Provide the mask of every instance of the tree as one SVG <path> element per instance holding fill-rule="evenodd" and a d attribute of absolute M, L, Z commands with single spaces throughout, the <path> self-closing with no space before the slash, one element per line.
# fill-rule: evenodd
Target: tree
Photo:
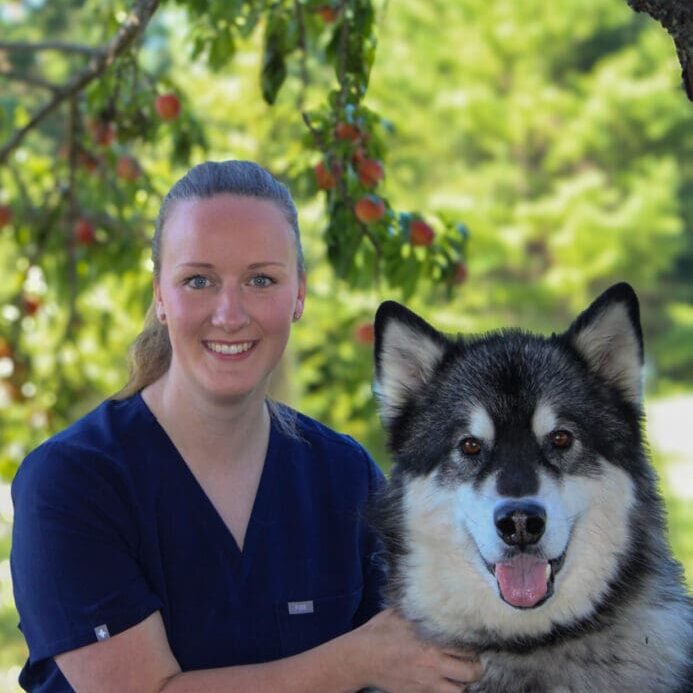
<path fill-rule="evenodd" d="M 627 6 L 595 0 L 569 0 L 543 18 L 544 0 L 509 0 L 450 2 L 407 2 L 389 15 L 379 37 L 381 53 L 394 56 L 390 62 L 376 62 L 368 93 L 379 111 L 399 113 L 387 186 L 393 198 L 465 220 L 472 232 L 468 252 L 469 277 L 448 302 L 432 306 L 428 293 L 417 291 L 407 302 L 445 331 L 473 333 L 507 324 L 549 333 L 562 328 L 603 289 L 622 278 L 634 284 L 641 299 L 646 330 L 648 391 L 667 381 L 685 389 L 693 379 L 690 306 L 693 276 L 682 264 L 693 246 L 693 209 L 690 192 L 693 181 L 693 112 L 680 88 L 676 66 L 666 35 L 647 17 L 630 12 Z M 309 323 L 328 336 L 329 348 L 321 347 L 317 336 L 302 336 L 299 377 L 305 378 L 302 404 L 339 427 L 347 426 L 385 461 L 377 436 L 378 423 L 368 384 L 368 348 L 348 341 L 350 330 L 373 313 L 383 292 L 350 301 L 351 321 L 345 313 L 340 327 L 331 292 L 319 317 L 313 296 Z M 325 393 L 324 382 L 340 383 Z M 347 380 L 347 373 L 359 373 L 360 379 Z"/>
<path fill-rule="evenodd" d="M 138 326 L 151 289 L 145 267 L 149 234 L 162 192 L 185 165 L 210 153 L 246 151 L 242 139 L 251 132 L 261 144 L 248 155 L 270 163 L 321 221 L 306 229 L 312 258 L 316 332 L 299 332 L 295 356 L 302 361 L 300 389 L 311 412 L 367 440 L 375 437 L 367 322 L 378 296 L 386 291 L 421 304 L 432 295 L 453 297 L 449 310 L 462 310 L 476 330 L 502 317 L 489 306 L 524 320 L 540 306 L 548 323 L 564 317 L 616 272 L 652 288 L 682 256 L 683 218 L 677 181 L 690 145 L 690 119 L 672 85 L 674 74 L 652 32 L 638 16 L 593 2 L 567 2 L 551 23 L 536 23 L 543 3 L 419 2 L 377 9 L 370 0 L 256 0 L 97 2 L 62 1 L 49 3 L 15 3 L 3 10 L 0 73 L 7 85 L 0 100 L 0 264 L 7 280 L 1 289 L 0 379 L 4 398 L 1 458 L 9 475 L 27 449 L 122 384 L 122 356 Z M 376 57 L 375 11 L 383 16 L 382 35 L 396 22 L 407 23 L 405 45 L 421 45 L 417 53 L 370 76 Z M 211 95 L 234 87 L 250 55 L 261 55 L 259 93 L 239 96 L 243 114 L 224 112 Z M 420 105 L 408 119 L 396 119 L 404 94 Z M 335 308 L 335 287 L 350 291 L 348 305 Z M 325 205 L 323 216 L 310 202 L 319 193 Z M 456 94 L 467 102 L 462 112 L 453 108 Z M 323 247 L 332 273 L 320 266 Z M 387 71 L 390 86 L 376 83 Z M 338 393 L 331 403 L 325 383 Z M 586 232 L 595 222 L 602 235 Z M 613 252 L 620 243 L 633 252 Z M 232 120 L 237 138 L 228 139 Z M 461 281 L 463 298 L 454 298 Z"/>
<path fill-rule="evenodd" d="M 382 118 L 362 105 L 375 52 L 374 9 L 371 0 L 341 0 L 329 6 L 320 0 L 267 2 L 257 1 L 201 3 L 189 0 L 181 2 L 191 17 L 191 58 L 205 57 L 209 67 L 216 70 L 228 68 L 238 36 L 246 36 L 261 25 L 263 33 L 262 97 L 272 105 L 292 66 L 308 92 L 312 61 L 325 62 L 334 67 L 336 86 L 325 81 L 326 103 L 310 111 L 299 104 L 313 147 L 323 159 L 315 163 L 316 184 L 326 192 L 330 222 L 325 234 L 329 258 L 338 274 L 358 283 L 365 276 L 378 276 L 381 272 L 395 284 L 407 283 L 412 291 L 421 272 L 430 270 L 436 278 L 452 277 L 464 245 L 455 232 L 432 243 L 426 256 L 408 253 L 411 214 L 397 214 L 375 190 L 383 176 L 382 157 L 386 151 L 381 132 L 386 125 Z M 165 83 L 160 74 L 146 70 L 140 57 L 149 37 L 144 31 L 159 6 L 158 0 L 138 0 L 127 15 L 116 5 L 100 13 L 107 27 L 124 15 L 112 37 L 96 49 L 80 44 L 57 42 L 5 42 L 0 45 L 15 64 L 4 76 L 30 86 L 49 90 L 51 97 L 31 114 L 26 123 L 14 129 L 0 152 L 2 164 L 33 130 L 39 130 L 48 118 L 64 105 L 60 124 L 69 168 L 66 184 L 66 208 L 58 213 L 73 226 L 79 205 L 74 185 L 75 170 L 79 164 L 98 169 L 99 159 L 85 144 L 84 131 L 90 132 L 93 144 L 108 148 L 116 138 L 123 143 L 152 140 L 159 121 L 178 121 L 182 98 L 174 89 L 147 103 L 144 96 Z M 187 103 L 184 117 L 172 133 L 175 161 L 188 163 L 192 147 L 205 144 L 204 132 Z M 40 64 L 36 54 L 48 50 L 58 52 L 68 67 L 69 77 L 59 85 L 34 74 Z M 114 171 L 122 178 L 134 178 L 140 173 L 137 166 L 131 169 L 119 158 Z M 82 69 L 70 69 L 69 54 L 83 54 L 90 60 Z M 16 110 L 23 102 L 10 100 L 8 123 L 22 121 Z M 31 14 L 46 15 L 49 26 L 52 11 L 43 7 Z M 378 213 L 358 213 L 373 204 Z M 46 125 L 40 134 L 53 134 Z"/>
<path fill-rule="evenodd" d="M 66 364 L 92 329 L 82 318 L 89 292 L 100 284 L 105 271 L 118 273 L 120 288 L 134 299 L 147 291 L 131 274 L 147 242 L 147 232 L 162 192 L 156 180 L 168 166 L 141 163 L 148 147 L 169 148 L 171 164 L 181 167 L 208 147 L 201 118 L 170 67 L 176 62 L 156 43 L 173 36 L 166 19 L 174 15 L 188 26 L 189 59 L 217 73 L 227 69 L 239 44 L 262 32 L 261 92 L 265 103 L 274 104 L 281 89 L 288 83 L 304 125 L 302 169 L 277 170 L 300 189 L 323 190 L 328 216 L 324 234 L 328 257 L 337 275 L 356 285 L 366 285 L 379 278 L 412 292 L 422 277 L 450 287 L 463 257 L 467 231 L 452 221 L 434 220 L 437 235 L 413 250 L 409 225 L 421 215 L 395 211 L 378 187 L 384 175 L 387 122 L 362 104 L 375 51 L 374 10 L 371 0 L 342 0 L 329 4 L 320 0 L 267 2 L 263 0 L 203 2 L 188 0 L 162 11 L 157 0 L 87 4 L 67 2 L 38 5 L 18 3 L 3 18 L 8 29 L 0 46 L 6 67 L 1 74 L 13 86 L 3 101 L 3 117 L 0 123 L 1 223 L 15 232 L 7 248 L 7 267 L 14 289 L 5 300 L 5 398 L 9 403 L 36 399 L 33 384 L 42 367 L 24 342 L 39 332 L 53 297 L 68 308 L 60 330 L 48 328 L 44 344 L 60 344 L 61 358 L 44 373 L 56 398 L 33 419 L 41 432 L 49 414 L 69 419 L 70 404 L 95 389 Z M 101 311 L 102 334 L 90 336 L 103 346 L 119 317 L 109 308 Z M 26 152 L 31 151 L 30 167 L 23 165 Z"/>

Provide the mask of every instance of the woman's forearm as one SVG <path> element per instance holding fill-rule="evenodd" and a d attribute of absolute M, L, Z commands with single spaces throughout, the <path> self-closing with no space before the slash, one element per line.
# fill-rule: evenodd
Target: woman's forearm
<path fill-rule="evenodd" d="M 279 691 L 286 693 L 349 693 L 365 688 L 369 683 L 362 649 L 358 644 L 359 635 L 356 630 L 298 655 L 267 663 L 194 671 L 182 672 L 170 677 L 159 693 L 197 693 L 201 691 L 208 693 L 275 693 Z"/>

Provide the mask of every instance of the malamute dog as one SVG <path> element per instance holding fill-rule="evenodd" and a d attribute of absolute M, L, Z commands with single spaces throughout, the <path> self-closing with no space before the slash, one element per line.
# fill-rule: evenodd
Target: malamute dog
<path fill-rule="evenodd" d="M 448 338 L 401 305 L 388 301 L 379 308 L 375 323 L 376 390 L 395 463 L 388 488 L 375 505 L 375 522 L 382 535 L 389 574 L 388 599 L 430 639 L 445 645 L 459 645 L 479 650 L 485 671 L 481 681 L 467 688 L 475 693 L 693 692 L 693 609 L 679 565 L 672 559 L 666 539 L 662 504 L 643 443 L 641 385 L 643 346 L 637 297 L 629 285 L 621 283 L 607 290 L 562 334 L 543 337 L 512 329 L 475 338 Z"/>

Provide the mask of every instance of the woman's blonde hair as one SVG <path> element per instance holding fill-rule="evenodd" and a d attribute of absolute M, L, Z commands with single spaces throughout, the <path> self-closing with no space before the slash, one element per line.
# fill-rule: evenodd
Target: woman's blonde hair
<path fill-rule="evenodd" d="M 210 198 L 216 195 L 225 194 L 253 197 L 274 202 L 284 215 L 293 231 L 297 257 L 297 271 L 301 277 L 305 272 L 296 207 L 288 189 L 265 169 L 254 162 L 231 160 L 222 162 L 206 162 L 194 167 L 175 183 L 163 200 L 157 220 L 151 245 L 154 279 L 159 280 L 161 269 L 161 257 L 164 226 L 176 202 L 185 200 Z M 154 382 L 168 370 L 171 360 L 171 346 L 166 325 L 161 323 L 157 317 L 153 300 L 145 317 L 144 327 L 130 348 L 130 373 L 128 383 L 113 398 L 125 399 Z"/>

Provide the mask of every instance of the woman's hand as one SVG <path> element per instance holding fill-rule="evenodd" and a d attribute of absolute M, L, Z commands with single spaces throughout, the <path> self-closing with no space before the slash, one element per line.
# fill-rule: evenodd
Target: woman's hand
<path fill-rule="evenodd" d="M 475 653 L 461 650 L 444 649 L 423 640 L 417 635 L 412 624 L 390 609 L 386 609 L 351 634 L 357 652 L 354 666 L 363 666 L 367 685 L 392 693 L 459 693 L 466 690 L 465 684 L 478 680 L 482 674 L 482 668 Z"/>

